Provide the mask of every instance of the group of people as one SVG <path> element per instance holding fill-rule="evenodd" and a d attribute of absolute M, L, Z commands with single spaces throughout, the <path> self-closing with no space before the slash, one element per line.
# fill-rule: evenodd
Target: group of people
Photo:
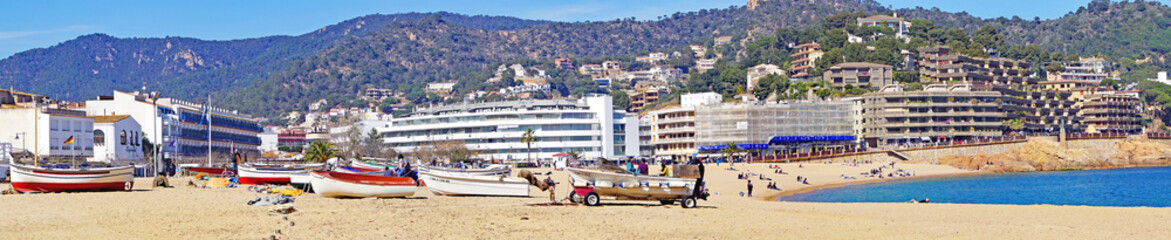
<path fill-rule="evenodd" d="M 787 173 L 783 171 L 779 165 L 770 165 L 769 167 L 770 169 L 774 169 L 774 173 L 777 174 L 783 174 L 787 175 Z"/>
<path fill-rule="evenodd" d="M 868 172 L 862 173 L 861 175 L 868 177 L 886 178 L 891 177 L 910 177 L 915 175 L 915 173 L 906 171 L 900 168 L 895 168 L 895 162 L 892 161 L 891 163 L 872 169 Z M 895 169 L 891 172 L 887 172 L 886 169 Z"/>
<path fill-rule="evenodd" d="M 626 164 L 625 171 L 632 174 L 641 175 L 650 175 L 649 167 L 646 161 L 641 160 L 637 160 L 633 158 L 628 158 Z M 666 161 L 660 161 L 661 169 L 658 175 L 665 177 L 670 177 L 674 175 L 672 167 L 668 165 Z"/>

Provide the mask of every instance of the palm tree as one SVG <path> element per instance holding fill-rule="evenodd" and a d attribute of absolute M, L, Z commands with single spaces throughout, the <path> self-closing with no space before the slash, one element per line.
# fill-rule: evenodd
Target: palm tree
<path fill-rule="evenodd" d="M 729 142 L 721 151 L 726 155 L 725 159 L 729 161 L 730 164 L 734 164 L 734 163 L 730 157 L 734 155 L 740 150 L 739 147 L 732 142 Z"/>
<path fill-rule="evenodd" d="M 305 150 L 304 159 L 310 162 L 324 162 L 329 159 L 334 158 L 335 156 L 340 154 L 340 151 L 335 149 L 333 144 L 326 142 L 313 142 L 306 151 Z"/>
<path fill-rule="evenodd" d="M 528 159 L 528 160 L 532 160 L 531 155 L 531 146 L 532 144 L 536 139 L 534 130 L 530 128 L 526 130 L 521 139 L 521 141 L 527 145 Z"/>

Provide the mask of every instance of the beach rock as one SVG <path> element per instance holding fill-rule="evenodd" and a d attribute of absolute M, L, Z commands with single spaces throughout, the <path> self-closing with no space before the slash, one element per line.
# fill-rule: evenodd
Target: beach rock
<path fill-rule="evenodd" d="M 529 218 L 527 217 L 522 217 L 521 220 L 529 220 Z"/>

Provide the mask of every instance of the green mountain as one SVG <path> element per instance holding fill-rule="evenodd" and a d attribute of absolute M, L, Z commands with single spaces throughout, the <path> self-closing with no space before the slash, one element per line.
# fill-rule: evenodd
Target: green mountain
<path fill-rule="evenodd" d="M 1161 59 L 1169 51 L 1171 8 L 1149 1 L 1120 2 L 1096 1 L 1061 18 L 1049 20 L 1012 18 L 980 19 L 967 14 L 919 8 L 891 10 L 872 0 L 828 1 L 754 0 L 743 6 L 678 13 L 649 20 L 628 19 L 570 23 L 525 20 L 507 17 L 471 16 L 450 13 L 373 15 L 356 18 L 298 36 L 279 36 L 227 41 L 208 41 L 186 38 L 116 38 L 104 35 L 88 35 L 47 48 L 30 50 L 0 61 L 0 84 L 70 100 L 87 99 L 114 89 L 165 88 L 170 96 L 194 99 L 209 93 L 228 100 L 228 106 L 267 116 L 290 110 L 302 110 L 311 102 L 323 98 L 339 103 L 368 87 L 393 88 L 403 92 L 416 92 L 427 82 L 457 81 L 462 86 L 481 83 L 498 64 L 517 61 L 546 61 L 560 57 L 582 58 L 627 56 L 665 49 L 681 49 L 688 44 L 708 44 L 717 36 L 732 36 L 737 45 L 773 35 L 778 28 L 800 29 L 820 26 L 822 19 L 840 12 L 860 12 L 870 14 L 898 14 L 903 17 L 928 19 L 939 28 L 958 28 L 974 34 L 983 25 L 996 26 L 1009 45 L 1037 44 L 1044 50 L 1084 55 L 1103 54 L 1113 60 L 1124 57 Z"/>
<path fill-rule="evenodd" d="M 23 51 L 0 61 L 0 86 L 45 94 L 59 99 L 72 100 L 88 99 L 103 94 L 108 95 L 111 89 L 128 90 L 144 87 L 151 89 L 165 89 L 168 95 L 193 99 L 214 91 L 235 91 L 252 84 L 253 80 L 266 78 L 268 73 L 287 68 L 289 62 L 316 54 L 321 50 L 346 39 L 363 37 L 370 33 L 379 31 L 390 23 L 428 18 L 443 18 L 446 23 L 480 29 L 515 29 L 550 23 L 546 21 L 523 20 L 509 17 L 469 16 L 442 12 L 438 13 L 412 13 L 388 15 L 370 15 L 352 19 L 297 36 L 278 36 L 226 41 L 211 41 L 178 37 L 156 38 L 118 38 L 102 34 L 87 35 L 49 47 Z"/>

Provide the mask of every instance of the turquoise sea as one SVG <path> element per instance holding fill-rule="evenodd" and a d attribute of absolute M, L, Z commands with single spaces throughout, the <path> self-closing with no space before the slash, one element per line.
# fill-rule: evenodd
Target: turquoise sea
<path fill-rule="evenodd" d="M 778 197 L 780 201 L 836 202 L 906 202 L 912 199 L 920 200 L 927 199 L 932 203 L 995 204 L 1033 205 L 1038 204 L 1063 205 L 1171 207 L 1171 167 L 1154 167 L 1099 170 L 1016 173 L 898 180 L 879 183 L 851 185 L 838 188 L 822 189 L 792 196 Z"/>

